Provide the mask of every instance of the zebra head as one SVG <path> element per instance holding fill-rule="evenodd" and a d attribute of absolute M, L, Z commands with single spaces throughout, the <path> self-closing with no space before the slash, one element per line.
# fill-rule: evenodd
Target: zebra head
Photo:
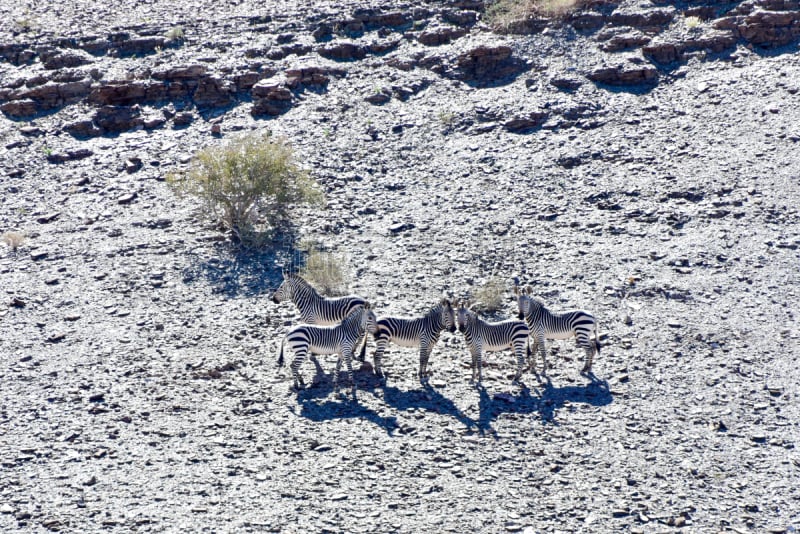
<path fill-rule="evenodd" d="M 517 299 L 518 307 L 518 319 L 522 320 L 531 315 L 536 305 L 538 304 L 531 295 L 533 291 L 532 286 L 528 285 L 524 289 L 520 289 L 520 286 L 515 285 L 514 290 Z"/>
<path fill-rule="evenodd" d="M 294 295 L 299 277 L 292 273 L 285 271 L 283 273 L 283 280 L 281 284 L 272 296 L 272 301 L 276 304 L 286 300 L 291 300 Z"/>
<path fill-rule="evenodd" d="M 455 319 L 453 305 L 447 298 L 441 300 L 439 304 L 440 314 L 440 320 L 443 327 L 453 334 L 456 330 Z"/>
<path fill-rule="evenodd" d="M 373 336 L 377 330 L 377 319 L 375 314 L 371 307 L 370 302 L 365 302 L 362 309 L 361 329 L 366 331 Z"/>
<path fill-rule="evenodd" d="M 459 332 L 463 333 L 466 331 L 467 327 L 474 319 L 474 312 L 468 309 L 470 302 L 467 300 L 463 300 L 456 303 L 457 308 L 457 318 L 458 328 Z"/>

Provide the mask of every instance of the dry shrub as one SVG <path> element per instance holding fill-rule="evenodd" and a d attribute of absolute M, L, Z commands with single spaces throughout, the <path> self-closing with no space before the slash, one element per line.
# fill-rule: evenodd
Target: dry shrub
<path fill-rule="evenodd" d="M 305 264 L 299 274 L 324 295 L 332 296 L 343 295 L 347 293 L 348 289 L 347 262 L 345 256 L 319 250 L 316 246 L 310 246 L 305 259 Z"/>
<path fill-rule="evenodd" d="M 8 245 L 11 249 L 15 254 L 20 245 L 24 242 L 25 238 L 24 234 L 19 232 L 11 231 L 3 234 L 2 237 L 2 241 Z"/>
<path fill-rule="evenodd" d="M 262 243 L 265 232 L 275 228 L 288 217 L 288 208 L 299 203 L 322 204 L 323 196 L 316 183 L 301 169 L 296 165 L 290 145 L 284 140 L 267 135 L 251 134 L 235 138 L 223 145 L 205 148 L 196 154 L 187 173 L 168 177 L 169 182 L 180 191 L 200 198 L 203 215 L 215 219 L 232 233 L 233 240 L 246 246 L 257 246 Z"/>
<path fill-rule="evenodd" d="M 684 22 L 687 28 L 692 29 L 698 28 L 701 23 L 701 21 L 699 17 L 695 16 L 688 16 L 684 18 Z"/>
<path fill-rule="evenodd" d="M 482 311 L 492 313 L 499 311 L 503 308 L 504 295 L 506 290 L 505 285 L 501 279 L 497 277 L 493 277 L 475 291 L 475 307 Z"/>
<path fill-rule="evenodd" d="M 517 22 L 536 17 L 558 19 L 581 7 L 585 0 L 497 0 L 486 6 L 486 21 L 496 30 L 507 28 Z"/>

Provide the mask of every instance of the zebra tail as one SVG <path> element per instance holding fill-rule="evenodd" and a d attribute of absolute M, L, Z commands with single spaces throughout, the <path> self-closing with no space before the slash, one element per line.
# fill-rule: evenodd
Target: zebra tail
<path fill-rule="evenodd" d="M 527 352 L 526 357 L 530 360 L 532 353 L 530 342 L 530 339 L 528 339 L 527 342 Z"/>
<path fill-rule="evenodd" d="M 285 337 L 284 337 L 281 342 L 279 357 L 277 363 L 278 367 L 282 367 L 284 363 L 284 347 Z"/>

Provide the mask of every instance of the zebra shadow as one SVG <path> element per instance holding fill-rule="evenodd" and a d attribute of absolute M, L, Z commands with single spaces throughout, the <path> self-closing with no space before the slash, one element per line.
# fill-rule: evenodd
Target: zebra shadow
<path fill-rule="evenodd" d="M 548 378 L 541 388 L 539 413 L 543 424 L 557 424 L 556 419 L 557 412 L 568 404 L 588 404 L 594 406 L 604 406 L 613 403 L 613 396 L 607 381 L 598 379 L 593 373 L 589 373 L 586 377 L 590 379 L 590 383 L 579 386 L 572 385 L 570 386 L 554 387 Z"/>
<path fill-rule="evenodd" d="M 590 383 L 580 386 L 572 386 L 554 387 L 548 377 L 544 383 L 531 389 L 526 386 L 521 388 L 518 394 L 514 394 L 501 392 L 490 395 L 484 387 L 480 387 L 478 430 L 481 434 L 496 433 L 491 424 L 504 413 L 527 414 L 536 414 L 543 424 L 549 424 L 558 425 L 557 417 L 558 411 L 569 405 L 582 403 L 594 406 L 605 406 L 614 401 L 607 381 L 598 379 L 594 374 L 589 374 Z"/>
<path fill-rule="evenodd" d="M 347 380 L 346 370 L 341 370 L 339 377 L 342 396 L 337 398 L 330 398 L 334 395 L 333 380 L 333 375 L 335 368 L 328 374 L 318 363 L 315 367 L 315 374 L 309 386 L 297 393 L 297 402 L 300 407 L 299 416 L 318 422 L 327 421 L 336 419 L 357 418 L 371 422 L 385 430 L 390 436 L 399 426 L 395 417 L 385 417 L 353 400 L 350 394 L 350 386 L 345 387 Z M 363 369 L 354 369 L 354 379 L 357 385 L 357 395 L 372 392 L 381 383 L 372 372 Z"/>
<path fill-rule="evenodd" d="M 453 417 L 469 429 L 476 428 L 476 422 L 471 418 L 467 416 L 448 398 L 444 396 L 429 384 L 424 384 L 422 390 L 419 389 L 404 391 L 392 386 L 385 385 L 381 388 L 383 392 L 383 399 L 386 404 L 404 412 L 411 409 L 418 409 Z"/>
<path fill-rule="evenodd" d="M 399 426 L 395 417 L 385 417 L 353 400 L 349 396 L 345 399 L 319 401 L 313 400 L 302 400 L 298 397 L 300 408 L 298 415 L 312 421 L 319 422 L 341 419 L 362 419 L 384 429 L 390 437 Z"/>
<path fill-rule="evenodd" d="M 329 359 L 328 371 L 320 364 L 319 360 L 324 357 L 317 356 L 317 361 L 311 361 L 314 367 L 314 374 L 306 388 L 297 392 L 298 403 L 325 398 L 334 394 L 334 385 L 333 381 L 336 363 L 336 359 Z M 371 370 L 370 366 L 362 365 L 359 369 L 358 362 L 354 360 L 353 374 L 357 389 L 357 394 L 366 392 L 371 393 L 380 386 L 380 381 Z M 345 364 L 343 363 L 339 375 L 340 392 L 350 394 L 350 389 Z M 309 373 L 303 373 L 303 367 L 299 371 L 305 380 Z M 307 369 L 310 357 L 302 366 Z"/>

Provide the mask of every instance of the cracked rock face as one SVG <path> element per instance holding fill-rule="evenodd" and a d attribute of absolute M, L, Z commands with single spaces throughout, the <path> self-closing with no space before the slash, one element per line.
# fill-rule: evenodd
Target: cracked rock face
<path fill-rule="evenodd" d="M 594 2 L 556 22 L 533 18 L 492 33 L 481 2 L 362 3 L 140 2 L 72 2 L 37 13 L 11 3 L 1 8 L 0 93 L 0 531 L 187 530 L 385 532 L 723 531 L 790 532 L 796 528 L 800 377 L 797 360 L 800 247 L 800 129 L 797 3 L 787 0 L 691 3 Z M 386 383 L 374 376 L 370 339 L 365 363 L 356 362 L 357 403 L 333 395 L 334 357 L 320 356 L 299 369 L 311 389 L 290 392 L 291 371 L 275 366 L 283 335 L 299 321 L 295 307 L 269 298 L 310 241 L 337 255 L 349 277 L 348 291 L 367 298 L 380 316 L 421 317 L 444 296 L 490 300 L 492 287 L 502 287 L 489 321 L 517 318 L 513 282 L 528 286 L 554 312 L 585 309 L 598 319 L 601 349 L 590 376 L 580 375 L 585 353 L 571 340 L 546 342 L 548 378 L 525 372 L 524 387 L 510 383 L 518 364 L 509 350 L 486 354 L 482 388 L 469 384 L 471 358 L 462 334 L 444 332 L 431 354 L 429 384 L 418 383 L 419 350 L 390 343 L 382 359 Z M 165 182 L 169 174 L 187 169 L 196 151 L 243 133 L 269 131 L 289 139 L 299 161 L 326 191 L 325 207 L 293 209 L 294 222 L 261 251 L 244 252 Z"/>

